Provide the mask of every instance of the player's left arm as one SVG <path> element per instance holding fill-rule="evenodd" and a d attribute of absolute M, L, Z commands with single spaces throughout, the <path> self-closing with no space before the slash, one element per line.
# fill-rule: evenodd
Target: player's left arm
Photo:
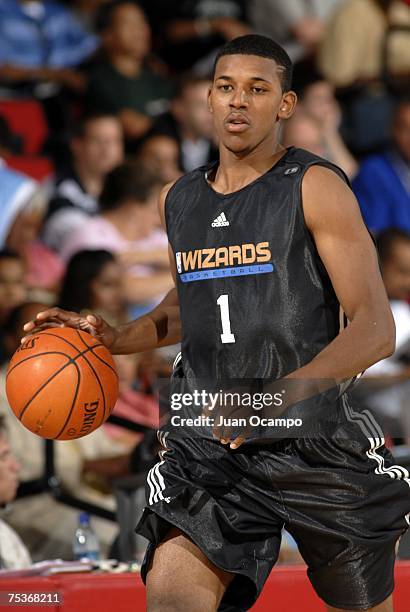
<path fill-rule="evenodd" d="M 379 268 L 376 250 L 362 219 L 358 204 L 351 190 L 334 172 L 324 167 L 314 166 L 307 171 L 302 184 L 303 209 L 307 227 L 312 236 L 321 259 L 328 273 L 339 301 L 349 321 L 349 325 L 309 363 L 290 375 L 296 378 L 346 380 L 358 374 L 376 362 L 392 354 L 395 347 L 395 325 Z"/>

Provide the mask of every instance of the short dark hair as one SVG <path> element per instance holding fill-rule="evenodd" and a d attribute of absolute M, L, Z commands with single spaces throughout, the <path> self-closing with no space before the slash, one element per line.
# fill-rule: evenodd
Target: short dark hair
<path fill-rule="evenodd" d="M 111 113 L 100 111 L 96 111 L 85 114 L 78 122 L 77 121 L 71 131 L 71 138 L 84 138 L 88 125 L 93 122 L 105 119 L 110 119 L 116 121 L 120 126 L 120 121 L 117 115 Z"/>
<path fill-rule="evenodd" d="M 392 227 L 385 230 L 378 234 L 375 241 L 381 263 L 385 263 L 391 256 L 392 250 L 395 243 L 401 241 L 406 242 L 410 244 L 410 233 L 407 232 L 399 228 Z"/>
<path fill-rule="evenodd" d="M 90 309 L 92 300 L 91 287 L 93 281 L 99 276 L 105 265 L 116 261 L 112 253 L 105 250 L 82 250 L 73 255 L 68 263 L 60 292 L 59 307 L 66 310 L 70 310 L 80 312 L 85 309 Z"/>
<path fill-rule="evenodd" d="M 293 64 L 287 52 L 277 43 L 270 38 L 255 34 L 252 34 L 238 37 L 226 43 L 219 51 L 216 57 L 214 65 L 214 74 L 217 63 L 221 57 L 228 55 L 254 55 L 274 60 L 278 66 L 283 67 L 283 72 L 281 76 L 282 90 L 286 91 L 290 90 L 292 84 Z"/>
<path fill-rule="evenodd" d="M 101 5 L 101 6 L 97 13 L 95 21 L 95 26 L 97 33 L 101 33 L 108 29 L 111 25 L 113 15 L 116 9 L 124 5 L 132 4 L 141 10 L 145 14 L 140 4 L 135 0 L 111 0 Z"/>
<path fill-rule="evenodd" d="M 113 210 L 120 207 L 125 201 L 131 199 L 141 203 L 147 202 L 155 187 L 161 188 L 162 184 L 158 176 L 149 171 L 144 164 L 133 162 L 125 162 L 108 173 L 105 179 L 103 189 L 99 201 L 101 211 Z"/>

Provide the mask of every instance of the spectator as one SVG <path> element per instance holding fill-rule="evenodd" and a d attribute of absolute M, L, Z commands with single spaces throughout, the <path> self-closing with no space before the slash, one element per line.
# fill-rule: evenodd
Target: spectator
<path fill-rule="evenodd" d="M 293 88 L 297 93 L 299 101 L 298 108 L 315 121 L 320 131 L 324 152 L 324 157 L 342 168 L 350 179 L 357 173 L 357 165 L 356 161 L 347 148 L 339 131 L 342 118 L 341 108 L 335 97 L 334 87 L 324 79 L 316 70 L 311 61 L 300 62 L 294 69 Z"/>
<path fill-rule="evenodd" d="M 46 245 L 57 251 L 63 249 L 65 240 L 68 234 L 83 223 L 89 216 L 98 212 L 98 199 L 101 193 L 106 174 L 123 161 L 123 140 L 122 129 L 119 121 L 114 115 L 100 114 L 93 114 L 83 119 L 74 133 L 71 143 L 72 162 L 71 167 L 57 178 L 55 190 L 49 204 L 45 226 L 43 232 L 43 239 Z"/>
<path fill-rule="evenodd" d="M 409 31 L 389 31 L 389 26 L 410 26 L 410 9 L 407 0 L 347 0 L 334 15 L 327 27 L 319 53 L 319 66 L 325 78 L 337 87 L 348 87 L 358 82 L 379 79 L 382 75 L 384 68 L 383 48 L 387 37 L 389 37 L 387 67 L 389 74 L 399 74 L 408 75 L 410 71 L 410 56 Z"/>
<path fill-rule="evenodd" d="M 136 304 L 145 311 L 148 305 L 158 301 L 171 286 L 167 248 L 167 239 L 162 230 L 157 229 L 159 222 L 157 207 L 157 199 L 161 185 L 160 180 L 140 165 L 128 163 L 115 169 L 107 176 L 100 200 L 101 214 L 85 222 L 78 230 L 74 230 L 67 240 L 62 254 L 65 261 L 80 250 L 105 249 L 118 254 L 126 269 L 124 284 L 126 299 L 129 304 Z"/>
<path fill-rule="evenodd" d="M 142 9 L 131 0 L 112 0 L 102 6 L 97 25 L 102 38 L 104 58 L 90 70 L 87 93 L 89 108 L 108 113 L 118 114 L 127 140 L 139 139 L 148 131 L 152 124 L 152 117 L 164 111 L 171 93 L 170 83 L 162 76 L 152 70 L 147 63 L 151 45 L 150 29 Z"/>
<path fill-rule="evenodd" d="M 6 352 L 5 345 L 5 337 L 7 321 L 11 311 L 26 301 L 27 296 L 26 273 L 26 267 L 22 258 L 15 252 L 8 249 L 4 249 L 0 251 L 0 364 L 5 357 Z"/>
<path fill-rule="evenodd" d="M 321 40 L 324 33 L 327 21 L 331 17 L 335 10 L 344 0 L 250 0 L 249 14 L 251 22 L 257 33 L 271 37 L 284 47 L 294 62 L 300 60 L 305 56 L 312 54 Z"/>
<path fill-rule="evenodd" d="M 171 106 L 170 112 L 159 118 L 154 126 L 154 133 L 162 133 L 170 135 L 178 141 L 180 149 L 179 156 L 179 163 L 182 170 L 188 172 L 200 166 L 217 159 L 217 152 L 215 147 L 212 117 L 208 107 L 207 100 L 211 82 L 208 78 L 198 77 L 192 74 L 187 74 L 180 78 Z"/>
<path fill-rule="evenodd" d="M 59 306 L 64 309 L 78 312 L 91 311 L 98 313 L 111 324 L 115 326 L 126 322 L 125 302 L 122 296 L 123 289 L 122 276 L 122 270 L 112 253 L 104 250 L 94 250 L 92 251 L 79 251 L 68 262 L 60 293 Z"/>
<path fill-rule="evenodd" d="M 160 45 L 161 56 L 174 72 L 178 73 L 190 69 L 202 59 L 205 64 L 202 74 L 206 74 L 211 71 L 215 50 L 228 40 L 249 33 L 249 26 L 245 23 L 246 13 L 246 0 L 226 0 L 220 1 L 198 0 L 190 0 L 186 3 L 179 0 L 141 0 L 153 26 L 155 34 Z"/>
<path fill-rule="evenodd" d="M 0 415 L 0 505 L 3 506 L 12 502 L 16 495 L 18 484 L 18 478 L 20 466 L 12 453 L 7 436 L 4 417 Z M 22 569 L 31 565 L 31 561 L 29 553 L 27 549 L 18 535 L 4 520 L 0 519 L 0 569 Z"/>
<path fill-rule="evenodd" d="M 362 157 L 379 150 L 387 145 L 395 98 L 408 90 L 410 70 L 410 7 L 407 0 L 347 0 L 330 23 L 319 52 L 319 67 L 325 78 L 338 88 L 338 95 L 344 107 L 344 126 L 345 138 L 351 150 L 356 154 Z"/>
<path fill-rule="evenodd" d="M 138 152 L 138 159 L 146 167 L 156 174 L 164 185 L 175 180 L 181 176 L 181 172 L 179 166 L 179 149 L 178 142 L 171 136 L 164 134 L 154 134 L 144 140 Z"/>
<path fill-rule="evenodd" d="M 15 252 L 4 248 L 0 253 L 0 327 L 4 325 L 10 313 L 13 309 L 26 301 L 27 293 L 27 289 L 25 281 L 26 272 L 24 263 L 21 257 Z"/>
<path fill-rule="evenodd" d="M 368 369 L 364 375 L 368 385 L 364 387 L 368 394 L 367 403 L 376 413 L 385 429 L 393 439 L 410 439 L 410 381 L 410 307 L 408 301 L 410 294 L 410 234 L 398 229 L 392 228 L 381 233 L 377 239 L 377 243 L 381 264 L 383 278 L 394 318 L 396 327 L 396 350 L 392 356 L 379 362 Z"/>
<path fill-rule="evenodd" d="M 0 80 L 3 84 L 12 86 L 19 83 L 51 82 L 77 90 L 83 88 L 83 79 L 74 69 L 95 51 L 98 45 L 96 37 L 89 35 L 70 11 L 59 3 L 52 0 L 31 2 L 24 0 L 3 0 L 0 4 Z"/>
<path fill-rule="evenodd" d="M 0 161 L 0 183 L 2 187 L 0 194 L 0 209 L 2 213 L 0 220 L 0 249 L 8 248 L 19 254 L 26 263 L 26 282 L 31 289 L 49 292 L 53 292 L 60 281 L 63 271 L 63 265 L 56 255 L 39 242 L 38 237 L 45 209 L 45 202 L 37 183 L 24 175 L 8 168 Z"/>
<path fill-rule="evenodd" d="M 359 202 L 364 219 L 370 229 L 375 232 L 379 232 L 390 227 L 398 227 L 410 233 L 410 99 L 404 99 L 397 106 L 393 119 L 392 148 L 381 154 L 372 156 L 364 160 L 357 176 L 353 183 L 353 188 Z"/>
<path fill-rule="evenodd" d="M 327 152 L 325 148 L 320 127 L 316 121 L 304 111 L 300 110 L 295 113 L 290 120 L 287 121 L 283 128 L 283 134 L 282 141 L 285 146 L 294 146 L 305 149 L 321 157 L 325 157 Z"/>

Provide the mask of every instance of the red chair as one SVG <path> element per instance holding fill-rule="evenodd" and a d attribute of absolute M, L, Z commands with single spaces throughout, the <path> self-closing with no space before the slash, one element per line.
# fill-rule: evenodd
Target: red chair
<path fill-rule="evenodd" d="M 8 123 L 12 132 L 14 132 L 22 137 L 24 142 L 24 146 L 23 153 L 27 155 L 36 155 L 40 152 L 49 132 L 45 115 L 41 104 L 35 100 L 0 100 L 0 115 L 4 116 Z"/>
<path fill-rule="evenodd" d="M 52 175 L 54 171 L 54 168 L 51 160 L 45 157 L 15 156 L 9 156 L 5 158 L 7 166 L 13 169 L 23 173 L 40 182 L 46 179 Z"/>

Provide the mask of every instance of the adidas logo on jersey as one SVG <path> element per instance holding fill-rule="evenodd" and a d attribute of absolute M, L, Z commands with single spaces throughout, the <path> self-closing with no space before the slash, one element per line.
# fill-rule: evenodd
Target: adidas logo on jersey
<path fill-rule="evenodd" d="M 228 220 L 226 218 L 225 213 L 221 213 L 212 223 L 211 227 L 215 228 L 216 227 L 225 227 L 230 225 Z"/>

